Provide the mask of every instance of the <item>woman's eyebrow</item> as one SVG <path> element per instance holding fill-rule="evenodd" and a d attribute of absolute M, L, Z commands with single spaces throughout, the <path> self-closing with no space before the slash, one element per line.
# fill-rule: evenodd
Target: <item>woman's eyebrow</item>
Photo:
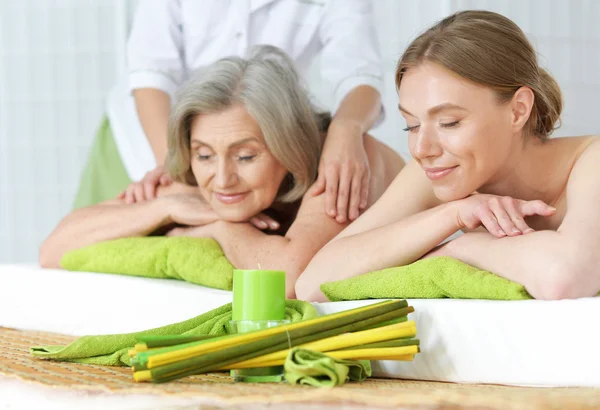
<path fill-rule="evenodd" d="M 231 144 L 230 144 L 228 148 L 232 148 L 250 142 L 255 142 L 260 143 L 260 141 L 255 137 L 249 137 L 238 141 L 236 141 Z M 193 138 L 190 142 L 206 146 L 212 149 L 211 145 L 203 141 L 196 138 Z"/>
<path fill-rule="evenodd" d="M 428 111 L 428 115 L 431 116 L 437 114 L 442 111 L 452 109 L 457 109 L 465 111 L 469 111 L 467 109 L 461 106 L 455 104 L 449 103 L 443 103 L 429 109 Z M 399 104 L 398 105 L 399 110 L 409 115 L 413 116 L 415 116 Z"/>

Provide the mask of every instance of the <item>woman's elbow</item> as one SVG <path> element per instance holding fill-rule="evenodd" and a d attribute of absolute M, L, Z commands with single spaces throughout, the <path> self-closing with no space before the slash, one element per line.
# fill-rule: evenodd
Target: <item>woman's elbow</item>
<path fill-rule="evenodd" d="M 48 242 L 47 238 L 40 247 L 38 258 L 38 262 L 41 268 L 54 269 L 60 268 L 60 255 L 53 249 L 52 244 Z"/>
<path fill-rule="evenodd" d="M 306 286 L 305 274 L 303 272 L 297 280 L 294 287 L 295 295 L 297 299 L 302 300 L 308 300 L 308 290 Z"/>
<path fill-rule="evenodd" d="M 533 298 L 543 300 L 550 300 L 573 299 L 585 297 L 596 296 L 598 293 L 600 285 L 597 280 L 593 280 L 595 273 L 589 271 L 590 266 L 584 266 L 580 263 L 571 263 L 562 261 L 558 261 L 553 263 L 535 287 L 528 289 Z"/>
<path fill-rule="evenodd" d="M 300 275 L 296 282 L 295 287 L 295 294 L 297 299 L 312 302 L 323 302 L 327 300 L 323 294 L 320 290 L 320 281 L 314 277 L 311 270 L 307 269 Z"/>

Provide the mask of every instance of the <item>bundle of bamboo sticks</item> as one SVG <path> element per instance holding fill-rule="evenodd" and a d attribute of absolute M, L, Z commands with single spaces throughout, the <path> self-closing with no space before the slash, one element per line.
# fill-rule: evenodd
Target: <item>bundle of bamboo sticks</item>
<path fill-rule="evenodd" d="M 282 365 L 291 349 L 298 346 L 321 352 L 338 359 L 383 360 L 394 360 L 411 361 L 419 351 L 415 321 L 407 321 L 407 315 L 415 310 L 404 300 L 390 300 L 355 309 L 258 331 L 216 337 L 200 336 L 145 336 L 130 352 L 135 380 L 139 382 L 165 382 L 196 374 L 225 370 L 276 366 Z"/>

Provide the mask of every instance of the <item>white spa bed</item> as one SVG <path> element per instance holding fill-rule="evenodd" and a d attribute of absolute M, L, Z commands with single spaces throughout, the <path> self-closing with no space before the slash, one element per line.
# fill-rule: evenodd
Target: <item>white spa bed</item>
<path fill-rule="evenodd" d="M 596 316 L 600 311 L 600 298 L 587 298 L 576 300 L 552 301 L 494 301 L 441 299 L 437 300 L 408 300 L 416 311 L 409 317 L 416 321 L 422 351 L 413 362 L 373 362 L 374 376 L 436 381 L 534 386 L 600 386 L 600 340 Z M 41 269 L 31 265 L 0 265 L 0 327 L 53 332 L 76 335 L 132 332 L 173 323 L 193 317 L 231 301 L 231 293 L 207 288 L 179 281 L 141 278 L 128 276 Z M 336 312 L 375 302 L 365 301 L 314 304 L 321 315 Z M 14 383 L 0 378 L 0 397 L 14 391 Z"/>

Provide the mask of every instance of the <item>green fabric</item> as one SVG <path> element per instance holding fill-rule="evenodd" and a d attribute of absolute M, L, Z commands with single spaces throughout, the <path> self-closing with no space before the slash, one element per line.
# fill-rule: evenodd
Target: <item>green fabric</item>
<path fill-rule="evenodd" d="M 191 319 L 181 322 L 154 329 L 134 333 L 124 334 L 93 336 L 82 336 L 66 346 L 43 346 L 31 347 L 30 351 L 32 355 L 41 358 L 72 362 L 101 365 L 130 366 L 130 358 L 127 352 L 138 342 L 137 337 L 145 335 L 205 335 L 218 336 L 227 334 L 228 323 L 231 319 L 231 304 L 227 304 L 218 308 Z M 306 302 L 295 300 L 287 300 L 286 305 L 286 318 L 293 322 L 312 319 L 318 316 L 314 307 Z"/>
<path fill-rule="evenodd" d="M 330 301 L 390 298 L 445 298 L 468 299 L 513 300 L 532 299 L 523 286 L 500 277 L 487 271 L 480 270 L 450 257 L 437 257 L 421 260 L 406 266 L 390 268 L 339 281 L 321 284 L 321 290 Z"/>
<path fill-rule="evenodd" d="M 204 238 L 180 237 L 137 237 L 125 238 L 103 242 L 68 252 L 61 258 L 61 266 L 67 270 L 122 274 L 158 278 L 169 278 L 178 279 L 209 287 L 227 290 L 232 290 L 233 267 L 224 254 L 219 244 L 215 240 Z"/>
<path fill-rule="evenodd" d="M 111 128 L 107 116 L 102 121 L 93 142 L 86 165 L 81 178 L 80 183 L 74 204 L 75 209 L 97 204 L 106 200 L 115 198 L 121 192 L 131 183 L 131 181 L 124 167 L 114 140 Z"/>
<path fill-rule="evenodd" d="M 369 361 L 347 360 L 335 359 L 323 353 L 301 348 L 294 348 L 287 356 L 284 366 L 284 372 L 286 380 L 292 385 L 299 384 L 305 384 L 317 387 L 333 387 L 342 385 L 347 381 L 362 381 L 371 375 L 371 367 Z"/>

